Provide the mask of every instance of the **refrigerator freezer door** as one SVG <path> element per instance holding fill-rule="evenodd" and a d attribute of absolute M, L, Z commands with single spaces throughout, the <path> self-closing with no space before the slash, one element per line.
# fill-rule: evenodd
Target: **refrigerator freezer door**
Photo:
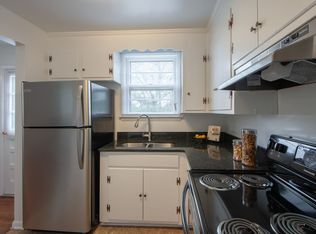
<path fill-rule="evenodd" d="M 33 82 L 23 82 L 24 122 L 24 127 L 67 127 L 72 126 L 76 127 L 89 126 L 91 125 L 90 102 L 90 81 L 79 81 L 55 81 Z"/>
<path fill-rule="evenodd" d="M 71 232 L 89 232 L 91 224 L 91 174 L 90 170 L 91 148 L 91 128 L 74 129 L 68 128 L 59 129 L 55 128 L 44 129 L 34 128 L 33 129 L 25 128 L 24 133 L 23 180 L 23 223 L 25 229 L 54 231 Z"/>

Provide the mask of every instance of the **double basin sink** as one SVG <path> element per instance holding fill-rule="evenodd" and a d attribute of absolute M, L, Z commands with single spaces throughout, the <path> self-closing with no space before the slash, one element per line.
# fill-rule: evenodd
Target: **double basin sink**
<path fill-rule="evenodd" d="M 153 149 L 166 148 L 170 148 L 174 147 L 174 143 L 169 143 L 171 142 L 166 143 L 150 142 L 141 142 L 133 143 L 129 142 L 127 143 L 123 143 L 117 146 L 117 147 L 124 148 L 131 148 L 148 149 Z"/>

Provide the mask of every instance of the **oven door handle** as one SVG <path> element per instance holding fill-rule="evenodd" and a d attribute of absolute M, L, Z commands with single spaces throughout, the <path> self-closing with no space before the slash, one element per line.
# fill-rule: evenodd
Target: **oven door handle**
<path fill-rule="evenodd" d="M 189 230 L 188 223 L 186 217 L 186 199 L 187 193 L 189 189 L 189 185 L 188 181 L 187 181 L 184 187 L 182 195 L 182 199 L 181 212 L 182 225 L 184 234 L 189 234 Z"/>

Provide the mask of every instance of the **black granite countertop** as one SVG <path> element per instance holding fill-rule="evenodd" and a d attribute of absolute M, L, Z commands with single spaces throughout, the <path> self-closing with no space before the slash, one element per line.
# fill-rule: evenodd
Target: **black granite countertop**
<path fill-rule="evenodd" d="M 253 172 L 258 171 L 267 171 L 267 163 L 265 159 L 265 154 L 263 149 L 259 148 L 258 147 L 255 167 L 247 167 L 242 165 L 241 162 L 237 162 L 233 160 L 232 151 L 232 141 L 233 137 L 226 134 L 222 134 L 220 143 L 193 139 L 194 134 L 190 133 L 175 133 L 165 133 L 166 137 L 160 136 L 152 139 L 155 142 L 170 142 L 174 143 L 174 147 L 170 148 L 161 148 L 157 149 L 147 148 L 130 148 L 119 146 L 123 143 L 128 142 L 141 142 L 142 138 L 136 137 L 137 134 L 131 137 L 125 135 L 129 133 L 118 136 L 118 141 L 104 146 L 98 150 L 102 152 L 106 151 L 129 152 L 183 152 L 186 154 L 188 162 L 192 171 L 215 171 L 221 173 L 234 170 L 237 174 L 239 172 L 249 171 Z"/>

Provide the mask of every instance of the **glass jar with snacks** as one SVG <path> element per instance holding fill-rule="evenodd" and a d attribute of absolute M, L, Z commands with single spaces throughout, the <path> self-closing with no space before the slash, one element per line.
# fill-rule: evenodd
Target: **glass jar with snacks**
<path fill-rule="evenodd" d="M 241 161 L 242 159 L 242 140 L 238 139 L 234 139 L 233 142 L 233 160 L 237 161 Z"/>
<path fill-rule="evenodd" d="M 255 166 L 256 145 L 257 132 L 255 129 L 242 129 L 242 164 L 248 166 Z"/>

